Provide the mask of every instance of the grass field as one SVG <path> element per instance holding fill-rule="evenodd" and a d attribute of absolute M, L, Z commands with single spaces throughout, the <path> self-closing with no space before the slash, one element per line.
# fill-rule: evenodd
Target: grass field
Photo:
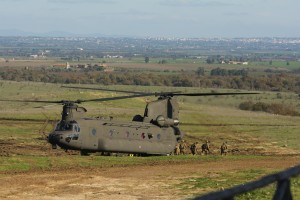
<path fill-rule="evenodd" d="M 35 103 L 9 102 L 0 102 L 0 177 L 7 178 L 13 174 L 37 172 L 41 173 L 66 170 L 72 172 L 78 170 L 82 172 L 86 169 L 93 170 L 104 170 L 108 168 L 127 169 L 149 166 L 174 166 L 183 164 L 191 169 L 201 163 L 206 163 L 213 166 L 227 162 L 229 171 L 223 171 L 220 165 L 219 171 L 200 173 L 202 172 L 193 173 L 192 170 L 181 179 L 178 175 L 173 174 L 168 176 L 175 176 L 179 179 L 167 187 L 171 190 L 175 190 L 187 196 L 202 194 L 216 189 L 231 187 L 249 180 L 254 180 L 264 175 L 282 170 L 287 166 L 275 165 L 271 167 L 255 166 L 248 168 L 246 163 L 262 162 L 269 159 L 271 163 L 278 163 L 282 160 L 293 160 L 294 165 L 300 162 L 300 152 L 299 117 L 275 115 L 259 112 L 242 111 L 238 109 L 238 104 L 246 100 L 273 102 L 282 102 L 294 106 L 298 109 L 299 105 L 297 97 L 291 93 L 284 93 L 279 100 L 275 93 L 267 92 L 258 95 L 215 97 L 216 96 L 199 98 L 185 97 L 178 98 L 180 109 L 180 127 L 185 134 L 185 140 L 190 144 L 196 141 L 201 143 L 208 139 L 211 143 L 212 154 L 208 156 L 193 156 L 189 155 L 152 157 L 106 157 L 94 155 L 87 157 L 80 156 L 75 152 L 68 154 L 61 150 L 52 150 L 49 144 L 44 139 L 44 135 L 40 132 L 46 119 L 58 120 L 61 112 L 61 105 L 54 105 Z M 66 100 L 91 99 L 121 95 L 113 92 L 106 92 L 61 88 L 61 85 L 29 82 L 16 82 L 0 81 L 0 87 L 1 99 L 20 100 Z M 155 100 L 154 97 L 96 103 L 86 103 L 82 105 L 88 110 L 87 115 L 91 117 L 102 116 L 112 116 L 116 119 L 126 120 L 130 121 L 135 114 L 143 114 L 146 101 Z M 212 89 L 190 88 L 136 87 L 129 86 L 107 86 L 111 89 L 121 89 L 150 92 L 165 91 L 201 92 L 207 92 Z M 272 185 L 264 189 L 242 195 L 237 199 L 268 199 L 276 186 Z M 224 157 L 219 155 L 219 146 L 226 141 L 230 150 L 239 150 Z M 292 180 L 292 187 L 295 194 L 300 195 L 299 177 Z M 241 168 L 235 168 L 229 163 L 240 162 L 246 164 Z M 54 125 L 48 124 L 44 132 L 50 132 Z M 220 90 L 221 93 L 233 90 Z M 46 106 L 42 108 L 34 108 L 42 105 Z"/>
<path fill-rule="evenodd" d="M 268 69 L 286 71 L 298 69 L 300 68 L 300 61 L 288 61 L 274 60 L 270 65 L 269 61 L 257 62 L 251 62 L 247 65 L 220 64 L 216 63 L 212 64 L 207 64 L 205 58 L 198 59 L 186 58 L 177 59 L 169 58 L 151 58 L 149 63 L 145 63 L 144 57 L 135 57 L 130 59 L 126 58 L 112 58 L 104 59 L 86 60 L 82 59 L 80 62 L 74 61 L 69 61 L 69 65 L 86 64 L 101 64 L 105 61 L 106 65 L 113 68 L 118 71 L 119 70 L 124 70 L 140 72 L 172 73 L 176 73 L 182 71 L 196 71 L 199 67 L 203 67 L 208 75 L 211 69 L 217 68 L 234 69 L 250 69 L 250 74 L 265 74 L 265 70 Z M 38 67 L 50 67 L 56 64 L 63 64 L 67 61 L 56 59 L 27 60 L 25 58 L 18 60 L 12 60 L 9 62 L 0 61 L 0 67 L 20 67 L 18 68 L 31 67 L 33 68 Z M 158 64 L 160 60 L 164 60 L 167 62 L 164 64 Z"/>
<path fill-rule="evenodd" d="M 257 95 L 249 95 L 218 97 L 219 96 L 203 97 L 184 97 L 178 98 L 180 109 L 180 116 L 181 128 L 186 134 L 186 139 L 191 143 L 195 139 L 201 142 L 207 139 L 211 140 L 212 144 L 217 146 L 225 140 L 233 146 L 242 138 L 246 137 L 250 140 L 260 140 L 266 142 L 260 145 L 266 145 L 271 148 L 277 148 L 289 147 L 286 149 L 300 150 L 298 131 L 299 125 L 299 117 L 286 116 L 276 115 L 259 112 L 242 111 L 237 108 L 239 104 L 247 100 L 269 102 L 284 102 L 285 104 L 292 105 L 299 109 L 298 97 L 291 93 L 282 93 L 280 99 L 276 98 L 276 93 L 269 92 L 265 92 Z M 61 105 L 53 105 L 37 103 L 11 102 L 2 102 L 0 108 L 0 118 L 4 120 L 20 120 L 18 121 L 9 121 L 9 126 L 3 121 L 0 126 L 1 134 L 0 138 L 19 137 L 24 140 L 29 136 L 31 137 L 41 129 L 46 119 L 56 120 L 60 119 Z M 0 91 L 2 95 L 2 99 L 21 100 L 66 100 L 91 99 L 124 95 L 110 92 L 102 92 L 91 90 L 83 90 L 63 88 L 58 84 L 53 84 L 21 82 L 9 82 L 1 81 Z M 100 116 L 105 117 L 113 116 L 116 119 L 126 120 L 130 121 L 135 114 L 143 114 L 146 101 L 155 100 L 155 97 L 139 98 L 97 103 L 86 103 L 82 105 L 88 110 L 87 116 L 94 117 Z M 209 92 L 209 89 L 191 88 L 170 88 L 156 87 L 110 86 L 109 89 L 118 89 L 149 92 L 164 91 L 203 92 Z M 231 92 L 234 90 L 219 90 L 222 92 Z M 247 142 L 246 140 L 245 145 L 250 145 L 254 141 Z M 31 131 L 35 132 L 25 136 L 23 136 Z M 48 125 L 48 131 L 53 127 Z M 29 120 L 29 122 L 19 121 L 21 120 Z"/>

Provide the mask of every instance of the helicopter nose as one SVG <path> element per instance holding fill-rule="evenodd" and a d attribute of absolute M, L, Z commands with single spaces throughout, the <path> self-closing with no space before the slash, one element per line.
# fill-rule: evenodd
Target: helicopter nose
<path fill-rule="evenodd" d="M 48 141 L 52 146 L 53 149 L 56 149 L 57 147 L 57 145 L 59 142 L 62 134 L 60 134 L 56 132 L 53 132 L 49 134 L 48 137 Z"/>

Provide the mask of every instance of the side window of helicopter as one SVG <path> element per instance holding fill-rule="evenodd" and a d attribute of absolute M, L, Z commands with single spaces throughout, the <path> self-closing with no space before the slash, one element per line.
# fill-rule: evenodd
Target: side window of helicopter
<path fill-rule="evenodd" d="M 160 140 L 161 139 L 161 135 L 159 134 L 157 134 L 157 139 Z"/>
<path fill-rule="evenodd" d="M 97 131 L 96 128 L 92 128 L 91 130 L 91 134 L 92 136 L 96 136 Z"/>
<path fill-rule="evenodd" d="M 110 130 L 109 131 L 109 136 L 112 137 L 115 131 L 114 129 Z"/>
<path fill-rule="evenodd" d="M 148 139 L 154 138 L 152 137 L 154 136 L 150 133 L 148 133 Z"/>

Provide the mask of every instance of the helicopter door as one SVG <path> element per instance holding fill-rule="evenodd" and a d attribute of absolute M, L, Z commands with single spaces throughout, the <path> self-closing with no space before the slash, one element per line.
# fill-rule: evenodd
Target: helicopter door
<path fill-rule="evenodd" d="M 92 127 L 88 129 L 88 134 L 83 134 L 84 136 L 83 135 L 82 145 L 82 149 L 93 150 L 97 150 L 98 148 L 98 136 L 99 134 L 97 129 L 93 127 Z"/>

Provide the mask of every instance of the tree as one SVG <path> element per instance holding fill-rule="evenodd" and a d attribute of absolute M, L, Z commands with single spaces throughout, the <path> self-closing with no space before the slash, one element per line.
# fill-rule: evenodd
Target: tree
<path fill-rule="evenodd" d="M 149 57 L 147 55 L 145 58 L 145 63 L 149 63 Z"/>
<path fill-rule="evenodd" d="M 213 64 L 215 60 L 213 59 L 215 58 L 209 57 L 206 59 L 207 64 Z"/>
<path fill-rule="evenodd" d="M 272 60 L 270 60 L 269 63 L 269 65 L 272 65 Z"/>
<path fill-rule="evenodd" d="M 199 76 L 204 76 L 205 71 L 203 67 L 198 67 L 197 71 L 196 69 L 196 74 Z"/>

